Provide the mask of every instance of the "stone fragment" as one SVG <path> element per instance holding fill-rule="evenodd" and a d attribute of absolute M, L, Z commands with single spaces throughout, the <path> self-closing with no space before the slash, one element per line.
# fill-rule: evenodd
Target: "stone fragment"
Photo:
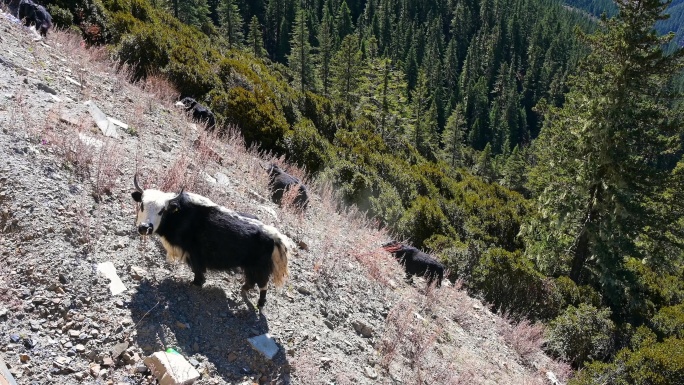
<path fill-rule="evenodd" d="M 144 359 L 145 364 L 156 377 L 160 385 L 189 385 L 195 382 L 200 377 L 199 373 L 181 354 L 159 351 Z"/>
<path fill-rule="evenodd" d="M 364 371 L 366 376 L 371 379 L 376 379 L 378 376 L 378 374 L 376 370 L 370 367 L 366 366 Z"/>
<path fill-rule="evenodd" d="M 131 266 L 130 269 L 130 273 L 132 278 L 136 280 L 142 280 L 145 276 L 147 273 L 147 271 L 140 267 L 136 266 Z"/>
<path fill-rule="evenodd" d="M 110 280 L 109 287 L 112 295 L 117 295 L 125 291 L 126 291 L 126 287 L 121 280 L 117 274 L 114 266 L 112 262 L 105 262 L 97 265 L 97 271 L 106 278 Z"/>
<path fill-rule="evenodd" d="M 248 342 L 252 345 L 252 347 L 262 354 L 268 359 L 271 360 L 275 355 L 279 349 L 273 338 L 268 334 L 264 334 L 254 337 L 248 338 Z"/>
<path fill-rule="evenodd" d="M 104 135 L 107 136 L 117 138 L 119 137 L 114 124 L 110 121 L 107 117 L 97 106 L 94 102 L 89 100 L 85 104 L 88 108 L 89 112 Z"/>
<path fill-rule="evenodd" d="M 111 350 L 111 354 L 114 359 L 118 358 L 129 346 L 129 342 L 125 341 L 115 345 Z"/>
<path fill-rule="evenodd" d="M 361 334 L 361 336 L 365 338 L 369 338 L 372 337 L 373 333 L 373 329 L 363 322 L 364 321 L 359 320 L 355 320 L 352 324 L 353 327 L 357 333 Z"/>

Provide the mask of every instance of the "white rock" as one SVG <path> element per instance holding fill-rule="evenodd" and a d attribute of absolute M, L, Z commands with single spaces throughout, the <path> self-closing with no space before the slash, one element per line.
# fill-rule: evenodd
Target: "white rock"
<path fill-rule="evenodd" d="M 125 291 L 126 291 L 126 287 L 121 280 L 117 274 L 114 266 L 112 262 L 106 262 L 98 264 L 97 269 L 98 273 L 99 273 L 110 280 L 109 287 L 112 295 L 117 295 Z"/>
<path fill-rule="evenodd" d="M 160 385 L 189 385 L 195 382 L 200 376 L 199 372 L 181 355 L 176 353 L 170 353 L 159 351 L 144 359 L 145 364 L 155 376 L 158 380 Z"/>
<path fill-rule="evenodd" d="M 107 117 L 97 106 L 93 101 L 86 101 L 84 104 L 87 106 L 90 113 L 97 125 L 105 136 L 117 138 L 119 137 L 114 124 L 110 121 Z"/>
<path fill-rule="evenodd" d="M 273 338 L 268 334 L 264 334 L 252 338 L 248 338 L 249 343 L 258 351 L 264 355 L 269 360 L 273 358 L 279 349 Z"/>

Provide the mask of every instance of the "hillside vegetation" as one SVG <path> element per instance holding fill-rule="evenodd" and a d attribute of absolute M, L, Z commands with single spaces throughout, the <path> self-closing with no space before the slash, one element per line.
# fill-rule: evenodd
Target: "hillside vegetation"
<path fill-rule="evenodd" d="M 82 2 L 56 1 L 49 5 L 59 26 L 77 26 L 91 44 L 107 44 L 119 64 L 134 68 L 136 78 L 162 74 L 184 94 L 203 100 L 218 115 L 222 130 L 237 126 L 248 143 L 287 157 L 323 181 L 333 182 L 345 203 L 355 205 L 399 237 L 433 251 L 450 267 L 452 280 L 463 279 L 468 289 L 511 317 L 541 320 L 549 325 L 547 350 L 579 367 L 590 366 L 577 383 L 607 376 L 622 384 L 641 377 L 658 384 L 657 369 L 667 365 L 667 382 L 684 373 L 684 359 L 665 362 L 665 353 L 681 345 L 682 321 L 679 316 L 684 296 L 681 244 L 681 113 L 678 96 L 667 87 L 681 69 L 681 51 L 663 57 L 661 47 L 670 42 L 652 32 L 666 6 L 657 1 L 618 2 L 618 16 L 597 26 L 585 16 L 550 0 L 364 1 L 312 1 L 302 5 L 296 1 L 148 2 L 144 0 L 98 0 Z"/>

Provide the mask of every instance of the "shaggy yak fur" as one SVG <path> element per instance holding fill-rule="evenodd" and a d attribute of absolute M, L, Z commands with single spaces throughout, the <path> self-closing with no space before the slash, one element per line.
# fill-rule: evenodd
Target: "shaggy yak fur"
<path fill-rule="evenodd" d="M 52 27 L 52 20 L 51 16 L 43 6 L 35 3 L 31 0 L 21 0 L 20 5 L 19 3 L 18 19 L 23 20 L 25 26 L 35 25 L 41 36 L 46 37 L 48 29 Z"/>
<path fill-rule="evenodd" d="M 205 282 L 205 274 L 208 269 L 224 271 L 239 267 L 243 270 L 245 283 L 242 287 L 243 294 L 257 285 L 260 289 L 259 308 L 265 306 L 267 285 L 270 276 L 276 286 L 282 286 L 288 277 L 288 257 L 294 248 L 293 242 L 275 228 L 267 225 L 251 216 L 244 215 L 220 206 L 200 195 L 184 192 L 170 193 L 152 189 L 143 189 L 138 185 L 137 174 L 133 181 L 136 189 L 132 194 L 133 199 L 139 204 L 136 222 L 138 232 L 142 235 L 158 234 L 167 253 L 167 258 L 170 262 L 185 261 L 195 274 L 193 284 L 201 287 Z"/>
<path fill-rule="evenodd" d="M 178 104 L 184 106 L 187 112 L 192 111 L 192 115 L 194 120 L 200 122 L 205 123 L 208 129 L 212 130 L 215 125 L 215 117 L 213 113 L 210 109 L 203 105 L 199 103 L 194 99 L 190 97 L 184 97 Z"/>
<path fill-rule="evenodd" d="M 269 175 L 270 180 L 269 185 L 271 192 L 271 198 L 274 203 L 281 204 L 282 199 L 284 192 L 295 186 L 298 186 L 297 194 L 294 199 L 294 203 L 296 207 L 303 210 L 307 208 L 309 199 L 307 187 L 301 183 L 299 179 L 287 173 L 275 164 L 270 164 L 270 166 L 266 169 Z"/>
<path fill-rule="evenodd" d="M 436 286 L 440 288 L 443 277 L 445 268 L 443 264 L 427 254 L 414 247 L 405 245 L 397 241 L 391 241 L 382 245 L 383 249 L 391 253 L 404 267 L 406 274 L 406 281 L 411 282 L 414 275 L 425 276 L 429 285 L 436 280 Z"/>

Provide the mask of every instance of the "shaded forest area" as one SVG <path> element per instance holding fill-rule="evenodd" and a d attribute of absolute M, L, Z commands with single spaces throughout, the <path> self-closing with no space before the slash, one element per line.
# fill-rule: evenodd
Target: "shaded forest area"
<path fill-rule="evenodd" d="M 617 3 L 618 17 L 602 22 L 550 0 L 371 0 L 367 1 L 113 0 L 56 0 L 47 3 L 57 25 L 79 30 L 90 44 L 107 44 L 120 63 L 133 69 L 133 80 L 159 74 L 171 80 L 182 94 L 194 97 L 211 107 L 222 126 L 237 125 L 248 143 L 287 157 L 320 179 L 335 184 L 345 203 L 358 206 L 402 238 L 433 251 L 449 266 L 451 280 L 462 279 L 469 290 L 512 318 L 538 321 L 547 324 L 547 351 L 583 369 L 574 384 L 684 383 L 684 354 L 671 354 L 684 351 L 684 271 L 682 261 L 682 228 L 681 97 L 669 86 L 682 70 L 681 50 L 663 56 L 662 47 L 671 42 L 653 32 L 665 6 L 656 0 Z"/>

